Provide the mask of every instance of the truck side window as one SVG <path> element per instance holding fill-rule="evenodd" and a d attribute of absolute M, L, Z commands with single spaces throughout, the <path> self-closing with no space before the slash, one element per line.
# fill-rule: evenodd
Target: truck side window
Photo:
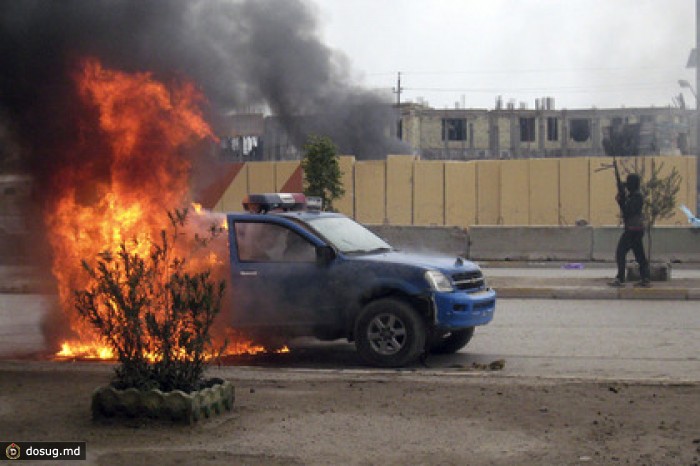
<path fill-rule="evenodd" d="M 238 247 L 238 256 L 240 261 L 265 262 L 302 262 L 315 260 L 315 247 L 296 233 L 284 227 L 275 224 L 250 222 L 237 222 L 235 226 L 236 240 Z"/>
<path fill-rule="evenodd" d="M 289 231 L 287 238 L 287 242 L 284 254 L 284 261 L 289 262 L 314 262 L 316 259 L 316 249 L 314 245 L 310 243 L 300 235 L 293 231 Z"/>

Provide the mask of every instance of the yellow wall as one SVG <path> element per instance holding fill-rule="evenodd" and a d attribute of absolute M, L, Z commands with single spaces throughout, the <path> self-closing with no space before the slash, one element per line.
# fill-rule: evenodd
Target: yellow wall
<path fill-rule="evenodd" d="M 444 163 L 440 161 L 416 161 L 414 165 L 414 181 L 413 192 L 414 214 L 413 225 L 444 225 Z"/>
<path fill-rule="evenodd" d="M 384 223 L 386 217 L 385 212 L 385 169 L 386 165 L 384 161 L 358 161 L 355 165 L 355 219 L 361 223 L 380 224 Z"/>
<path fill-rule="evenodd" d="M 355 178 L 354 176 L 355 156 L 339 156 L 339 162 L 341 173 L 341 179 L 345 192 L 343 196 L 334 202 L 334 206 L 337 211 L 351 217 L 355 216 L 354 205 L 355 201 L 354 190 Z"/>
<path fill-rule="evenodd" d="M 527 225 L 529 222 L 529 211 L 530 207 L 529 196 L 530 175 L 529 172 L 529 160 L 524 159 L 522 160 L 512 160 L 507 163 L 502 163 L 500 169 L 500 215 L 502 219 L 502 224 L 507 225 Z"/>
<path fill-rule="evenodd" d="M 287 182 L 295 171 L 300 165 L 300 161 L 282 161 L 274 163 L 274 192 L 281 192 L 283 187 Z"/>
<path fill-rule="evenodd" d="M 240 171 L 227 188 L 221 198 L 217 203 L 213 211 L 222 212 L 239 212 L 243 210 L 242 203 L 243 198 L 250 192 L 248 188 L 248 178 L 247 173 L 249 164 L 245 164 Z"/>
<path fill-rule="evenodd" d="M 479 161 L 477 167 L 476 173 L 477 183 L 477 224 L 482 225 L 493 225 L 500 224 L 500 161 Z"/>
<path fill-rule="evenodd" d="M 389 224 L 396 225 L 411 225 L 413 220 L 413 173 L 415 160 L 414 156 L 388 156 L 386 166 L 386 214 Z"/>
<path fill-rule="evenodd" d="M 467 162 L 447 161 L 445 164 L 445 224 L 466 227 L 476 224 L 477 201 L 476 178 L 476 162 Z"/>
<path fill-rule="evenodd" d="M 593 226 L 619 225 L 619 208 L 615 201 L 616 189 L 611 157 L 463 161 L 421 161 L 412 156 L 391 156 L 381 161 L 357 161 L 351 156 L 340 156 L 340 162 L 345 195 L 333 204 L 339 211 L 364 223 L 373 224 L 470 226 L 479 225 L 574 225 L 577 220 L 585 220 Z M 218 211 L 240 211 L 242 198 L 247 194 L 279 191 L 300 162 L 251 162 L 245 164 L 214 207 Z M 643 171 L 647 177 L 651 171 L 651 162 L 663 165 L 662 176 L 675 168 L 681 176 L 681 188 L 677 204 L 695 208 L 697 181 L 695 156 L 657 156 L 619 159 L 623 178 L 626 170 Z M 658 221 L 658 225 L 687 225 L 686 218 L 677 207 L 672 218 Z"/>
<path fill-rule="evenodd" d="M 575 225 L 577 220 L 583 220 L 590 222 L 589 178 L 590 176 L 589 169 L 590 159 L 586 157 L 576 158 L 560 159 L 559 166 L 559 201 L 560 205 L 559 218 L 559 224 L 566 226 Z"/>
<path fill-rule="evenodd" d="M 590 208 L 590 224 L 595 226 L 608 225 L 617 225 L 620 223 L 619 216 L 619 207 L 615 201 L 615 197 L 617 190 L 613 171 L 611 167 L 613 159 L 608 157 L 595 157 L 590 159 L 589 170 L 588 172 L 590 184 L 589 190 Z"/>
<path fill-rule="evenodd" d="M 559 159 L 529 159 L 529 167 L 530 189 L 529 195 L 530 205 L 530 210 L 529 225 L 559 225 Z"/>
<path fill-rule="evenodd" d="M 248 168 L 248 185 L 251 193 L 266 193 L 275 192 L 275 162 L 252 162 L 246 164 Z"/>

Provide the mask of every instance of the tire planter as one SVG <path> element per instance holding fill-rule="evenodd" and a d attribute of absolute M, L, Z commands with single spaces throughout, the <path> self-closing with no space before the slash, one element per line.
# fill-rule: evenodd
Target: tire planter
<path fill-rule="evenodd" d="M 92 411 L 93 419 L 100 419 L 116 417 L 141 418 L 151 418 L 186 424 L 192 424 L 196 421 L 229 411 L 233 408 L 235 397 L 234 387 L 230 382 L 226 381 L 219 384 L 189 393 L 178 390 L 163 392 L 158 389 L 143 391 L 132 388 L 120 390 L 110 386 L 99 387 L 93 392 L 92 401 Z"/>

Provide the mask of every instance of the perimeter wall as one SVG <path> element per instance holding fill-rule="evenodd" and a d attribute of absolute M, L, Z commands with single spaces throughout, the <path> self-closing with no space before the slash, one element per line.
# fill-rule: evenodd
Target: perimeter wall
<path fill-rule="evenodd" d="M 335 202 L 336 209 L 364 224 L 408 226 L 451 226 L 465 228 L 475 226 L 571 226 L 580 221 L 592 226 L 618 226 L 618 207 L 614 200 L 616 190 L 610 157 L 596 157 L 466 161 L 423 161 L 411 156 L 391 155 L 380 161 L 357 161 L 351 156 L 340 156 L 345 196 Z M 267 192 L 299 192 L 303 190 L 303 174 L 298 161 L 252 162 L 235 164 L 225 186 L 215 193 L 208 206 L 219 212 L 241 210 L 241 202 L 245 194 Z M 696 156 L 657 156 L 629 158 L 622 161 L 625 165 L 650 172 L 652 162 L 662 167 L 662 175 L 675 168 L 681 176 L 681 187 L 677 202 L 695 208 L 697 192 Z M 659 221 L 657 225 L 688 225 L 685 216 L 677 209 L 671 218 Z"/>

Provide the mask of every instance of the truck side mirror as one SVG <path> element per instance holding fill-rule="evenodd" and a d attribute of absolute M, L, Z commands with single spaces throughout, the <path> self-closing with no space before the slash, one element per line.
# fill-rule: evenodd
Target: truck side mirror
<path fill-rule="evenodd" d="M 316 248 L 316 263 L 320 265 L 328 265 L 335 257 L 335 252 L 332 247 L 328 246 L 321 246 Z"/>

